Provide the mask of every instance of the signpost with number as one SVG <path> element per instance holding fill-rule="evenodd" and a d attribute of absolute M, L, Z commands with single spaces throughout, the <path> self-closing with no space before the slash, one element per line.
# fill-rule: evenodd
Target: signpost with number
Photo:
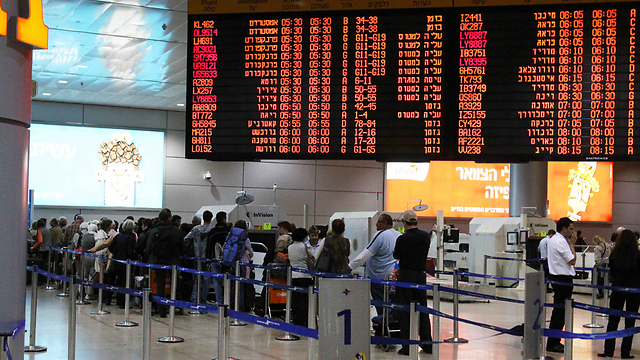
<path fill-rule="evenodd" d="M 370 359 L 369 305 L 370 281 L 361 279 L 335 279 L 321 278 L 319 285 L 319 359 L 353 360 L 366 360 Z"/>
<path fill-rule="evenodd" d="M 524 340 L 523 359 L 527 360 L 532 359 L 540 359 L 543 354 L 543 330 L 546 324 L 546 319 L 544 305 L 546 298 L 546 288 L 544 274 L 543 270 L 535 272 L 530 272 L 525 275 L 525 312 L 524 335 Z"/>

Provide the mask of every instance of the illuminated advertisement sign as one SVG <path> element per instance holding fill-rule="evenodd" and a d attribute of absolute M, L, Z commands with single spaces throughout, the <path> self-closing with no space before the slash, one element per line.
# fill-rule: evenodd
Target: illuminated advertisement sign
<path fill-rule="evenodd" d="M 420 216 L 435 217 L 437 210 L 443 210 L 444 216 L 465 218 L 480 217 L 509 217 L 509 192 L 510 170 L 509 164 L 499 163 L 484 164 L 472 162 L 457 162 L 436 161 L 428 163 L 388 163 L 386 170 L 386 211 L 401 212 L 420 203 L 429 205 L 428 209 L 419 213 Z M 595 221 L 608 222 L 612 221 L 613 162 L 549 162 L 547 196 L 549 203 L 548 217 L 555 219 L 566 216 L 578 221 Z"/>
<path fill-rule="evenodd" d="M 162 208 L 164 161 L 164 134 L 159 132 L 33 124 L 31 130 L 29 176 L 29 188 L 34 190 L 35 205 L 56 206 L 124 207 L 129 208 Z"/>

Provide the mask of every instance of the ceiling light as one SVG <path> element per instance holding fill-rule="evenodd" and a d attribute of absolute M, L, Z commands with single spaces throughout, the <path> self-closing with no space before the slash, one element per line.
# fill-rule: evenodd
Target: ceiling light
<path fill-rule="evenodd" d="M 42 93 L 43 96 L 49 96 L 52 94 L 50 93 Z"/>
<path fill-rule="evenodd" d="M 184 107 L 185 105 L 186 104 L 180 103 L 178 103 L 177 106 Z"/>
<path fill-rule="evenodd" d="M 87 68 L 87 66 L 85 65 L 78 65 L 78 68 Z"/>
<path fill-rule="evenodd" d="M 65 84 L 69 82 L 65 80 L 64 80 L 59 80 L 58 83 L 63 84 Z"/>
<path fill-rule="evenodd" d="M 131 22 L 131 25 L 138 26 L 142 26 L 147 25 L 143 22 L 137 21 L 135 22 Z"/>
<path fill-rule="evenodd" d="M 101 45 L 100 50 L 112 50 L 113 48 L 109 46 L 102 46 Z"/>

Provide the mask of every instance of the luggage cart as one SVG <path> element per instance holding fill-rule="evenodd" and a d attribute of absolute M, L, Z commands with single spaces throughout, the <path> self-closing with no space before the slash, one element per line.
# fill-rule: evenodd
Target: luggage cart
<path fill-rule="evenodd" d="M 394 319 L 393 312 L 384 306 L 381 322 L 379 323 L 373 322 L 373 326 L 376 336 L 396 338 L 400 337 L 400 330 L 398 321 Z M 396 289 L 388 285 L 384 285 L 383 302 L 389 302 L 394 296 Z M 388 352 L 391 348 L 391 344 L 381 344 L 381 348 L 384 352 Z M 385 276 L 385 280 L 395 280 L 394 275 L 390 274 Z"/>

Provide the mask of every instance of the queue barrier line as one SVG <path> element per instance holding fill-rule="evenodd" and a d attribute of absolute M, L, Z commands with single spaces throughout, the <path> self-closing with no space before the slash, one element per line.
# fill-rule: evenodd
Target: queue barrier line
<path fill-rule="evenodd" d="M 82 285 L 88 286 L 108 291 L 120 293 L 127 295 L 139 297 L 143 297 L 143 291 L 139 290 L 129 289 L 112 285 L 102 284 L 78 278 L 76 278 L 74 283 Z"/>
<path fill-rule="evenodd" d="M 492 325 L 482 323 L 466 319 L 460 318 L 455 317 L 434 309 L 429 308 L 426 306 L 420 305 L 416 305 L 416 310 L 420 312 L 456 321 L 495 331 L 501 334 L 507 334 L 515 336 L 523 336 L 523 334 L 512 329 L 508 329 Z"/>
<path fill-rule="evenodd" d="M 514 261 L 525 262 L 528 260 L 516 258 L 499 257 L 493 256 L 488 256 L 485 258 L 490 259 L 501 260 Z M 537 259 L 532 259 L 531 261 L 535 260 L 539 260 Z"/>
<path fill-rule="evenodd" d="M 15 339 L 18 334 L 19 333 L 23 331 L 24 331 L 26 324 L 26 319 L 24 319 L 12 330 L 11 339 Z M 8 359 L 9 360 L 13 360 L 10 350 L 9 344 L 8 341 L 8 337 L 4 337 L 2 346 L 5 353 Z"/>
<path fill-rule="evenodd" d="M 152 269 L 159 269 L 170 270 L 172 269 L 172 265 L 168 265 L 150 264 L 144 263 L 136 261 L 129 261 L 130 264 L 135 266 L 144 267 Z"/>
<path fill-rule="evenodd" d="M 159 304 L 168 306 L 172 306 L 176 308 L 189 309 L 200 311 L 204 311 L 210 313 L 218 313 L 219 309 L 217 305 L 201 304 L 184 301 L 170 299 L 153 295 L 151 301 Z"/>
<path fill-rule="evenodd" d="M 308 293 L 309 289 L 305 287 L 287 286 L 289 285 L 279 284 L 252 279 L 240 277 L 233 275 L 227 275 L 229 280 L 243 282 L 261 286 L 276 288 L 281 290 L 285 290 L 292 291 L 300 293 Z"/>
<path fill-rule="evenodd" d="M 362 277 L 357 277 L 360 279 L 368 279 L 373 283 L 391 286 L 397 286 L 401 287 L 408 288 L 423 290 L 433 290 L 433 286 L 432 285 L 420 284 L 415 284 L 403 282 L 396 281 L 384 280 L 372 278 Z"/>
<path fill-rule="evenodd" d="M 326 272 L 322 272 L 304 269 L 292 267 L 291 269 L 293 272 L 297 272 L 314 276 L 317 276 L 329 278 L 353 278 L 353 275 L 349 274 L 339 274 Z"/>
<path fill-rule="evenodd" d="M 440 290 L 443 291 L 455 294 L 470 296 L 492 300 L 515 303 L 518 304 L 525 304 L 525 301 L 521 300 L 502 297 L 497 296 L 493 295 L 483 294 L 460 289 L 456 290 L 456 289 L 444 286 L 440 286 Z"/>
<path fill-rule="evenodd" d="M 584 287 L 596 289 L 613 290 L 611 291 L 626 292 L 631 293 L 640 294 L 640 288 L 621 287 L 615 286 L 597 285 L 572 283 L 558 282 L 547 279 L 545 283 L 566 286 L 571 286 Z"/>
<path fill-rule="evenodd" d="M 190 273 L 196 275 L 201 275 L 207 277 L 220 278 L 224 278 L 224 274 L 222 273 L 209 272 L 205 271 L 197 270 L 189 268 L 182 267 L 180 266 L 176 266 L 177 271 L 185 272 Z"/>
<path fill-rule="evenodd" d="M 596 340 L 616 339 L 634 335 L 640 333 L 640 327 L 634 327 L 628 329 L 618 330 L 610 332 L 596 333 L 591 334 L 583 333 L 576 333 L 564 331 L 545 328 L 543 331 L 544 336 L 548 338 L 551 337 L 569 339 Z"/>
<path fill-rule="evenodd" d="M 574 308 L 587 311 L 594 312 L 626 318 L 632 318 L 630 319 L 640 320 L 640 313 L 636 312 L 631 312 L 620 310 L 607 308 L 578 302 L 574 302 Z"/>
<path fill-rule="evenodd" d="M 318 330 L 279 321 L 265 318 L 250 314 L 229 309 L 227 312 L 230 317 L 243 321 L 248 322 L 262 326 L 279 330 L 314 339 L 318 339 L 319 334 Z"/>
<path fill-rule="evenodd" d="M 55 274 L 53 273 L 48 272 L 37 267 L 36 272 L 39 274 L 56 280 L 64 282 L 69 282 L 69 277 Z"/>
<path fill-rule="evenodd" d="M 499 277 L 501 276 L 487 275 L 482 274 L 467 272 L 457 272 L 458 276 L 463 276 L 474 277 L 492 279 L 506 280 L 515 281 L 525 281 L 525 279 L 523 278 Z"/>
<path fill-rule="evenodd" d="M 443 344 L 446 342 L 429 341 L 413 340 L 387 337 L 371 336 L 371 344 L 374 345 L 424 345 L 439 344 Z"/>

